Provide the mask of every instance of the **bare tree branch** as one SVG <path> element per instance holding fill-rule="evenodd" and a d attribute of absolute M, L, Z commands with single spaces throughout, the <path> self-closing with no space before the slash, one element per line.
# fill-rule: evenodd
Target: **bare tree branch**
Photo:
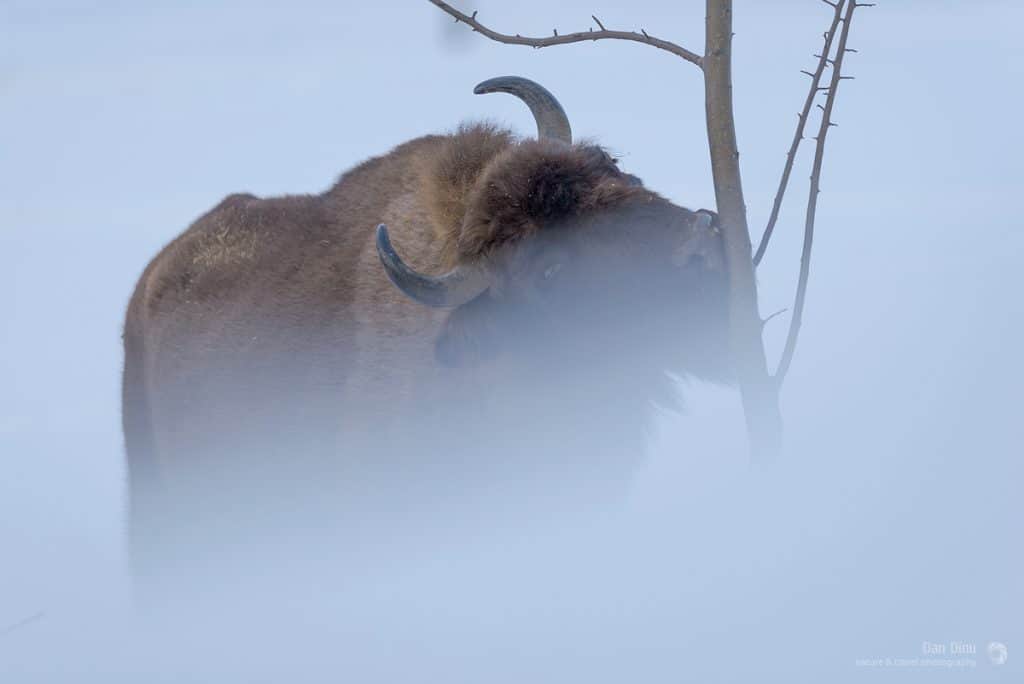
<path fill-rule="evenodd" d="M 782 445 L 782 424 L 776 383 L 768 373 L 762 337 L 762 322 L 759 314 L 756 282 L 751 254 L 751 244 L 742 189 L 733 107 L 731 71 L 732 49 L 732 0 L 706 0 L 706 53 L 704 61 L 706 122 L 717 208 L 725 242 L 725 255 L 729 280 L 729 345 L 743 406 L 753 462 L 763 464 L 777 460 Z"/>
<path fill-rule="evenodd" d="M 766 326 L 771 320 L 779 316 L 788 311 L 787 307 L 782 309 L 778 310 L 768 316 L 762 320 L 762 327 Z"/>
<path fill-rule="evenodd" d="M 24 627 L 42 618 L 44 613 L 40 611 L 17 622 L 0 629 L 0 636 L 6 635 Z"/>
<path fill-rule="evenodd" d="M 826 67 L 830 62 L 829 56 L 837 28 L 841 20 L 843 6 L 846 0 L 834 2 L 822 0 L 834 8 L 834 16 L 831 26 L 824 35 L 824 46 L 820 55 L 817 68 L 813 74 L 803 71 L 811 76 L 812 80 L 803 108 L 799 116 L 798 124 L 791 144 L 768 222 L 753 258 L 755 266 L 760 264 L 772 235 L 777 221 L 799 146 L 804 137 L 804 131 L 815 97 L 821 89 L 819 86 L 821 78 Z"/>
<path fill-rule="evenodd" d="M 633 41 L 649 45 L 672 53 L 701 68 L 703 61 L 701 56 L 674 43 L 650 36 L 644 32 L 606 30 L 596 17 L 591 16 L 601 29 L 597 31 L 592 30 L 561 35 L 555 30 L 552 36 L 543 38 L 535 38 L 503 34 L 490 29 L 476 20 L 477 11 L 470 15 L 466 15 L 441 0 L 428 0 L 433 4 L 459 21 L 465 23 L 475 31 L 495 41 L 507 44 L 524 45 L 539 48 L 572 43 L 610 39 Z"/>
<path fill-rule="evenodd" d="M 864 5 L 853 0 L 849 0 L 846 7 L 832 74 L 821 123 L 817 137 L 806 216 L 804 240 L 799 278 L 788 335 L 775 377 L 776 383 L 781 386 L 791 364 L 797 342 L 802 319 L 810 265 L 817 201 L 820 190 L 820 180 L 826 137 L 829 129 L 835 125 L 831 119 L 840 81 L 843 80 L 841 70 L 844 57 L 847 52 L 847 42 L 853 14 L 856 8 Z"/>

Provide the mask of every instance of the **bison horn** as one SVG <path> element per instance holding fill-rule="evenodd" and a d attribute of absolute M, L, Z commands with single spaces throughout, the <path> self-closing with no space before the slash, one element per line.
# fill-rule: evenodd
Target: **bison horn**
<path fill-rule="evenodd" d="M 494 92 L 504 92 L 514 95 L 526 103 L 534 116 L 537 125 L 539 138 L 558 140 L 568 145 L 572 144 L 571 128 L 566 114 L 557 100 L 547 89 L 533 81 L 521 77 L 506 76 L 489 79 L 477 85 L 474 89 L 474 94 L 482 94 Z"/>
<path fill-rule="evenodd" d="M 381 224 L 377 227 L 376 244 L 379 257 L 389 278 L 394 285 L 413 300 L 432 307 L 456 307 L 473 299 L 486 290 L 489 284 L 482 271 L 464 267 L 458 267 L 441 276 L 432 276 L 421 274 L 406 265 L 394 249 L 390 241 L 386 224 Z"/>

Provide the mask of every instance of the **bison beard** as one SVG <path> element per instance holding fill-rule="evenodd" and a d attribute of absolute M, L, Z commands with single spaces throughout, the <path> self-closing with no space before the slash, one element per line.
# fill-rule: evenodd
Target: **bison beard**
<path fill-rule="evenodd" d="M 543 138 L 525 141 L 491 125 L 469 125 L 450 135 L 419 138 L 357 166 L 321 195 L 260 199 L 250 195 L 231 195 L 166 247 L 145 269 L 129 305 L 125 326 L 124 420 L 130 495 L 131 543 L 139 572 L 159 574 L 177 554 L 229 548 L 314 526 L 330 535 L 343 530 L 349 547 L 366 517 L 393 522 L 395 531 L 429 511 L 470 511 L 514 519 L 518 511 L 557 508 L 565 501 L 602 500 L 625 485 L 640 459 L 652 404 L 673 405 L 676 393 L 667 372 L 727 382 L 724 282 L 721 238 L 709 216 L 673 205 L 618 169 L 615 161 L 598 146 L 570 144 L 568 123 L 549 93 L 522 79 L 494 79 L 482 92 L 511 91 L 532 104 Z M 414 279 L 429 283 L 452 308 L 429 308 Z"/>

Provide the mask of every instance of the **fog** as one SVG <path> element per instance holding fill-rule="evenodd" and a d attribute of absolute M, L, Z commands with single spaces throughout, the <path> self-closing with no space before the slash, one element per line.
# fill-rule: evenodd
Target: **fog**
<path fill-rule="evenodd" d="M 428 519 L 404 537 L 367 516 L 359 545 L 328 550 L 309 530 L 227 562 L 226 585 L 169 588 L 155 617 L 134 596 L 124 537 L 125 478 L 120 423 L 121 325 L 130 290 L 150 257 L 227 193 L 319 193 L 351 165 L 411 138 L 486 117 L 532 134 L 530 113 L 510 96 L 474 97 L 475 83 L 503 73 L 532 77 L 558 95 L 578 137 L 603 143 L 649 187 L 688 208 L 713 207 L 699 72 L 690 64 L 647 46 L 609 42 L 530 50 L 466 35 L 426 2 L 357 4 L 316 2 L 124 3 L 7 0 L 0 9 L 0 250 L 7 258 L 0 275 L 6 305 L 0 347 L 0 549 L 0 682 L 521 681 L 1018 681 L 1024 640 L 1019 389 L 1024 377 L 1020 260 L 1024 255 L 1024 227 L 1012 207 L 1024 142 L 1015 120 L 1024 61 L 1017 34 L 1024 10 L 1012 2 L 883 2 L 856 15 L 847 69 L 826 154 L 811 280 L 800 345 L 782 393 L 787 451 L 776 465 L 750 467 L 739 397 L 732 389 L 686 381 L 684 411 L 655 410 L 645 460 L 598 512 L 567 494 L 555 511 L 529 500 L 503 525 L 468 509 L 457 521 Z M 736 2 L 735 98 L 747 202 L 756 235 L 765 223 L 805 88 L 829 8 L 809 1 Z M 655 1 L 618 5 L 476 2 L 481 19 L 506 32 L 534 35 L 584 29 L 593 13 L 609 28 L 640 28 L 701 51 L 704 3 Z M 773 246 L 758 272 L 763 315 L 790 306 L 798 263 L 810 146 L 805 144 Z M 783 314 L 766 325 L 769 359 L 778 359 L 789 318 Z M 992 642 L 1007 647 L 1004 665 L 989 657 Z"/>

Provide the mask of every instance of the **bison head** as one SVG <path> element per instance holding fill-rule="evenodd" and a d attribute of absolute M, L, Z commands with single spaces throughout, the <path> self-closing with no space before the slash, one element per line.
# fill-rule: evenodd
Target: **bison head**
<path fill-rule="evenodd" d="M 464 129 L 451 138 L 434 175 L 449 184 L 433 194 L 445 196 L 447 204 L 438 213 L 440 251 L 453 267 L 439 277 L 416 272 L 401 259 L 390 242 L 386 225 L 378 226 L 377 249 L 389 279 L 406 295 L 428 306 L 454 308 L 437 343 L 437 357 L 446 364 L 457 365 L 519 352 L 535 361 L 542 357 L 560 366 L 582 359 L 590 367 L 611 352 L 654 359 L 666 369 L 712 378 L 723 378 L 726 316 L 725 279 L 722 236 L 711 212 L 682 209 L 642 186 L 638 178 L 620 171 L 615 160 L 599 146 L 572 143 L 569 123 L 560 105 L 546 89 L 526 79 L 507 77 L 483 82 L 475 92 L 510 92 L 528 103 L 538 124 L 538 139 L 515 141 L 507 133 L 485 126 Z"/>

